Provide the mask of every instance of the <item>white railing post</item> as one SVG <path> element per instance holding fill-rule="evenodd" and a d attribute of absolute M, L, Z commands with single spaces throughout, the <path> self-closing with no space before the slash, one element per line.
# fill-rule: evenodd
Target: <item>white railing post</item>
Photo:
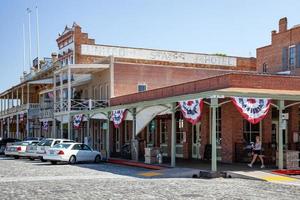
<path fill-rule="evenodd" d="M 92 101 L 93 100 L 89 99 L 89 110 L 93 109 L 92 108 Z"/>

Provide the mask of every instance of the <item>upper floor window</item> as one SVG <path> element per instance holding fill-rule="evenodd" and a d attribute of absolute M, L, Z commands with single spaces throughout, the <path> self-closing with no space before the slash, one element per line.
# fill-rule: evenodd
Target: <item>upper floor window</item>
<path fill-rule="evenodd" d="M 146 84 L 138 84 L 138 92 L 143 92 L 147 90 L 147 88 Z"/>
<path fill-rule="evenodd" d="M 267 64 L 265 63 L 263 63 L 263 73 L 267 73 Z"/>
<path fill-rule="evenodd" d="M 291 68 L 295 67 L 296 61 L 296 50 L 295 45 L 291 46 L 289 48 L 289 55 L 288 53 L 289 57 L 289 66 L 290 68 L 293 67 Z"/>

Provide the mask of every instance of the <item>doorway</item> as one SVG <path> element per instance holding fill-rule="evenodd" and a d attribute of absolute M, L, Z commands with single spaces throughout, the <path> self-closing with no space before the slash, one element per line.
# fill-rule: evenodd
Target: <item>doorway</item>
<path fill-rule="evenodd" d="M 201 124 L 200 122 L 198 123 L 197 124 L 192 126 L 192 158 L 199 159 L 201 159 L 200 149 L 201 145 Z"/>
<path fill-rule="evenodd" d="M 120 151 L 120 129 L 118 128 L 113 129 L 115 130 L 114 133 L 115 133 L 114 138 L 115 142 L 114 140 L 115 144 L 115 150 L 118 154 Z"/>

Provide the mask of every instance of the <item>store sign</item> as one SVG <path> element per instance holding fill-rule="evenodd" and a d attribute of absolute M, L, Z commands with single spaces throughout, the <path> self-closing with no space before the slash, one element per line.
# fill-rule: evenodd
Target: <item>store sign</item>
<path fill-rule="evenodd" d="M 116 128 L 120 127 L 119 126 L 125 118 L 126 116 L 126 111 L 128 110 L 124 109 L 121 109 L 117 110 L 113 110 L 111 116 L 111 120 L 112 120 L 115 127 Z"/>
<path fill-rule="evenodd" d="M 201 99 L 193 99 L 185 101 L 180 101 L 178 102 L 182 113 L 184 117 L 186 120 L 194 125 L 199 122 L 201 117 L 203 105 L 203 99 L 199 98 Z"/>
<path fill-rule="evenodd" d="M 47 131 L 49 126 L 48 123 L 48 121 L 43 121 L 42 124 L 42 129 L 45 131 Z"/>
<path fill-rule="evenodd" d="M 232 102 L 233 102 L 235 106 L 245 119 L 249 121 L 250 123 L 255 124 L 256 124 L 262 120 L 267 114 L 269 110 L 270 106 L 271 100 L 267 98 L 258 98 L 240 97 L 232 97 Z"/>
<path fill-rule="evenodd" d="M 104 57 L 111 56 L 122 58 L 140 59 L 149 60 L 164 61 L 168 62 L 187 63 L 197 64 L 214 65 L 228 66 L 233 67 L 237 66 L 237 58 L 233 57 L 213 55 L 211 55 L 196 53 L 179 52 L 171 51 L 157 50 L 137 48 L 122 47 L 99 45 L 92 45 L 82 44 L 81 47 L 81 55 L 100 56 Z"/>

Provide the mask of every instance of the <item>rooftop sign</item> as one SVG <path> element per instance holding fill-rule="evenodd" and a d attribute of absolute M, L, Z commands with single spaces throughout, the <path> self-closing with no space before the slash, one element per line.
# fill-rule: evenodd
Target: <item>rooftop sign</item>
<path fill-rule="evenodd" d="M 191 53 L 171 51 L 157 50 L 136 48 L 122 47 L 111 46 L 99 45 L 91 45 L 81 44 L 81 55 L 100 56 L 106 57 L 108 56 L 112 56 L 120 58 L 127 58 L 136 59 L 153 60 L 171 62 L 185 63 L 202 64 L 212 65 L 231 66 L 235 67 L 237 64 L 237 59 L 234 57 L 211 55 L 195 53 Z"/>

